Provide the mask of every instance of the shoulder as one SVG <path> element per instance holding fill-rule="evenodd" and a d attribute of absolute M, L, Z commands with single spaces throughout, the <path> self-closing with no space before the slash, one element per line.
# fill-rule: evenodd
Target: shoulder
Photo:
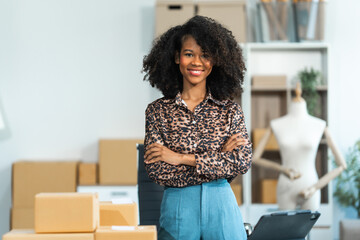
<path fill-rule="evenodd" d="M 148 112 L 159 111 L 165 108 L 165 109 L 174 104 L 175 100 L 176 99 L 168 99 L 164 97 L 157 99 L 154 101 L 148 104 L 147 108 L 146 109 L 147 114 Z"/>
<path fill-rule="evenodd" d="M 232 113 L 239 115 L 242 115 L 243 113 L 242 109 L 240 105 L 240 104 L 237 103 L 232 100 L 222 100 L 221 102 L 223 106 L 223 108 L 231 112 Z"/>

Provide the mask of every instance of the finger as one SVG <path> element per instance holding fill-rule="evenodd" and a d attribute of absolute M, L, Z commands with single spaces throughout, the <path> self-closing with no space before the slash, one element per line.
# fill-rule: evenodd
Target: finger
<path fill-rule="evenodd" d="M 147 158 L 148 155 L 154 152 L 160 151 L 162 149 L 156 145 L 155 145 L 153 146 L 149 149 L 147 150 L 144 156 L 144 158 Z"/>
<path fill-rule="evenodd" d="M 232 146 L 234 145 L 236 146 L 248 144 L 246 143 L 248 142 L 247 139 L 241 138 L 236 138 L 232 140 L 233 141 L 228 142 L 228 146 Z"/>
<path fill-rule="evenodd" d="M 237 146 L 236 143 L 237 142 L 234 142 L 230 143 L 227 147 L 227 151 L 231 151 Z"/>
<path fill-rule="evenodd" d="M 236 139 L 240 136 L 240 133 L 239 133 L 232 135 L 228 140 L 228 141 L 232 141 Z"/>
<path fill-rule="evenodd" d="M 242 140 L 238 140 L 237 143 L 238 146 L 243 145 L 245 145 L 249 143 L 250 142 L 246 139 L 240 139 Z"/>
<path fill-rule="evenodd" d="M 161 156 L 161 152 L 157 151 L 158 152 L 154 152 L 150 154 L 146 157 L 146 160 L 150 160 L 154 158 L 155 157 Z"/>
<path fill-rule="evenodd" d="M 146 149 L 146 151 L 150 150 L 151 148 L 158 147 L 162 147 L 163 145 L 159 143 L 153 143 L 149 145 L 148 145 Z"/>
<path fill-rule="evenodd" d="M 240 140 L 233 141 L 228 144 L 226 148 L 227 148 L 227 151 L 231 151 L 235 149 L 235 148 L 239 146 L 248 144 L 248 141 L 245 139 L 238 139 Z"/>
<path fill-rule="evenodd" d="M 152 159 L 144 162 L 147 164 L 150 164 L 155 163 L 161 161 L 161 158 L 160 157 L 156 157 Z"/>

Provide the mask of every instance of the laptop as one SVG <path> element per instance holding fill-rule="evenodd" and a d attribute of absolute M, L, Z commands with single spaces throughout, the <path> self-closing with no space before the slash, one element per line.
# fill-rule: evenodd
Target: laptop
<path fill-rule="evenodd" d="M 304 240 L 320 216 L 320 213 L 316 211 L 315 212 L 308 210 L 300 210 L 298 211 L 294 211 L 278 212 L 266 215 L 263 215 L 255 226 L 253 232 L 248 236 L 248 240 Z"/>

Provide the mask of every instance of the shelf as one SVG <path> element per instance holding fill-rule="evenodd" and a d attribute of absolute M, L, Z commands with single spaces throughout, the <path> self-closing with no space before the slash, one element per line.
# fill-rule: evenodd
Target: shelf
<path fill-rule="evenodd" d="M 295 91 L 295 87 L 270 87 L 256 86 L 252 86 L 251 89 L 252 92 L 261 91 L 286 91 L 288 90 Z M 328 87 L 324 85 L 325 86 L 320 86 L 316 87 L 317 91 L 327 91 L 328 89 Z"/>
<path fill-rule="evenodd" d="M 247 70 L 244 83 L 244 91 L 241 97 L 241 101 L 246 121 L 248 132 L 252 134 L 255 128 L 268 128 L 272 119 L 280 117 L 286 114 L 294 94 L 295 88 L 295 82 L 300 80 L 298 78 L 299 71 L 310 67 L 321 72 L 321 85 L 316 88 L 319 95 L 318 104 L 321 110 L 318 117 L 327 120 L 328 110 L 328 104 L 329 62 L 329 45 L 325 43 L 317 42 L 296 43 L 274 42 L 272 43 L 253 43 L 241 44 L 244 51 L 244 56 L 246 63 Z M 277 210 L 277 204 L 267 204 L 261 203 L 261 193 L 258 187 L 262 179 L 273 179 L 279 176 L 278 172 L 259 167 L 254 167 L 246 174 L 242 176 L 243 196 L 243 204 L 240 206 L 245 220 L 254 223 L 264 214 Z M 325 219 L 319 221 L 318 226 L 327 226 L 331 227 L 326 231 L 331 231 L 332 219 L 332 206 L 331 183 L 321 190 L 321 206 L 319 210 Z M 331 169 L 331 165 L 328 160 L 328 147 L 325 140 L 321 140 L 318 151 L 316 156 L 315 165 L 319 177 L 323 176 Z M 285 75 L 287 80 L 286 86 L 252 86 L 252 76 L 259 75 L 265 76 L 276 75 Z M 264 151 L 262 157 L 281 164 L 280 155 L 280 151 Z"/>
<path fill-rule="evenodd" d="M 318 49 L 327 50 L 328 48 L 328 44 L 321 42 L 309 42 L 299 43 L 279 42 L 274 42 L 270 43 L 249 43 L 245 45 L 252 50 L 267 50 L 271 51 L 288 50 L 314 50 Z"/>

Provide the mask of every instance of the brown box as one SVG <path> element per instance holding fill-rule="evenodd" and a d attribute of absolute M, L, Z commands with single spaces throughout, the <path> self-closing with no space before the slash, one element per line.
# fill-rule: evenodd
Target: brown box
<path fill-rule="evenodd" d="M 12 203 L 13 208 L 34 208 L 34 198 L 37 193 L 44 192 L 76 192 L 77 161 L 66 162 L 66 161 L 58 162 L 60 161 L 20 161 L 13 164 L 12 189 Z"/>
<path fill-rule="evenodd" d="M 277 201 L 276 194 L 277 196 L 277 182 L 279 182 L 275 179 L 265 179 L 261 180 L 261 202 L 263 203 L 267 203 L 271 204 L 272 203 L 276 203 Z"/>
<path fill-rule="evenodd" d="M 95 239 L 98 240 L 105 240 L 124 239 L 131 240 L 155 240 L 157 239 L 157 235 L 156 226 L 152 226 L 151 225 L 147 226 L 121 226 L 105 227 L 101 227 L 96 230 L 95 235 Z"/>
<path fill-rule="evenodd" d="M 100 226 L 137 226 L 138 224 L 138 207 L 136 203 L 124 204 L 113 204 L 110 202 L 100 202 Z"/>
<path fill-rule="evenodd" d="M 239 206 L 242 205 L 242 188 L 241 184 L 237 183 L 233 183 L 233 182 L 230 184 L 236 198 L 237 202 L 237 203 Z"/>
<path fill-rule="evenodd" d="M 256 75 L 252 76 L 252 86 L 257 87 L 270 88 L 268 89 L 275 88 L 284 87 L 284 89 L 287 85 L 287 79 L 286 75 Z"/>
<path fill-rule="evenodd" d="M 143 139 L 131 139 L 124 139 L 122 140 L 100 140 L 99 145 L 99 183 L 102 185 L 137 185 L 137 152 L 136 143 L 143 143 Z"/>
<path fill-rule="evenodd" d="M 266 128 L 257 128 L 253 130 L 253 138 L 254 149 L 256 149 L 259 143 L 267 130 Z M 264 150 L 273 151 L 279 150 L 279 147 L 275 137 L 273 133 L 272 133 L 269 138 L 266 145 Z"/>
<path fill-rule="evenodd" d="M 36 195 L 35 200 L 35 233 L 59 233 L 66 232 L 70 233 L 81 232 L 94 232 L 99 225 L 99 202 L 97 194 L 89 193 L 41 193 Z"/>
<path fill-rule="evenodd" d="M 11 219 L 10 228 L 13 229 L 33 229 L 34 227 L 34 208 L 15 208 L 11 209 Z"/>
<path fill-rule="evenodd" d="M 78 184 L 81 185 L 96 185 L 97 183 L 97 163 L 79 163 L 78 172 Z"/>
<path fill-rule="evenodd" d="M 212 0 L 197 0 L 198 10 L 197 14 L 202 16 L 206 16 L 212 18 L 216 20 L 229 29 L 233 34 L 237 41 L 242 43 L 247 42 L 247 27 L 246 29 L 247 24 L 246 1 L 244 0 L 234 0 L 230 1 L 222 0 L 216 1 Z"/>
<path fill-rule="evenodd" d="M 5 240 L 94 240 L 94 233 L 59 233 L 43 234 L 45 233 L 40 234 L 36 234 L 33 229 L 14 229 L 16 230 L 12 230 L 4 235 L 2 239 Z"/>
<path fill-rule="evenodd" d="M 171 26 L 172 27 L 179 25 L 184 24 L 187 20 L 195 15 L 195 6 L 192 0 L 170 1 L 172 0 L 156 0 L 156 9 L 155 32 L 155 36 L 157 37 L 168 30 Z"/>

